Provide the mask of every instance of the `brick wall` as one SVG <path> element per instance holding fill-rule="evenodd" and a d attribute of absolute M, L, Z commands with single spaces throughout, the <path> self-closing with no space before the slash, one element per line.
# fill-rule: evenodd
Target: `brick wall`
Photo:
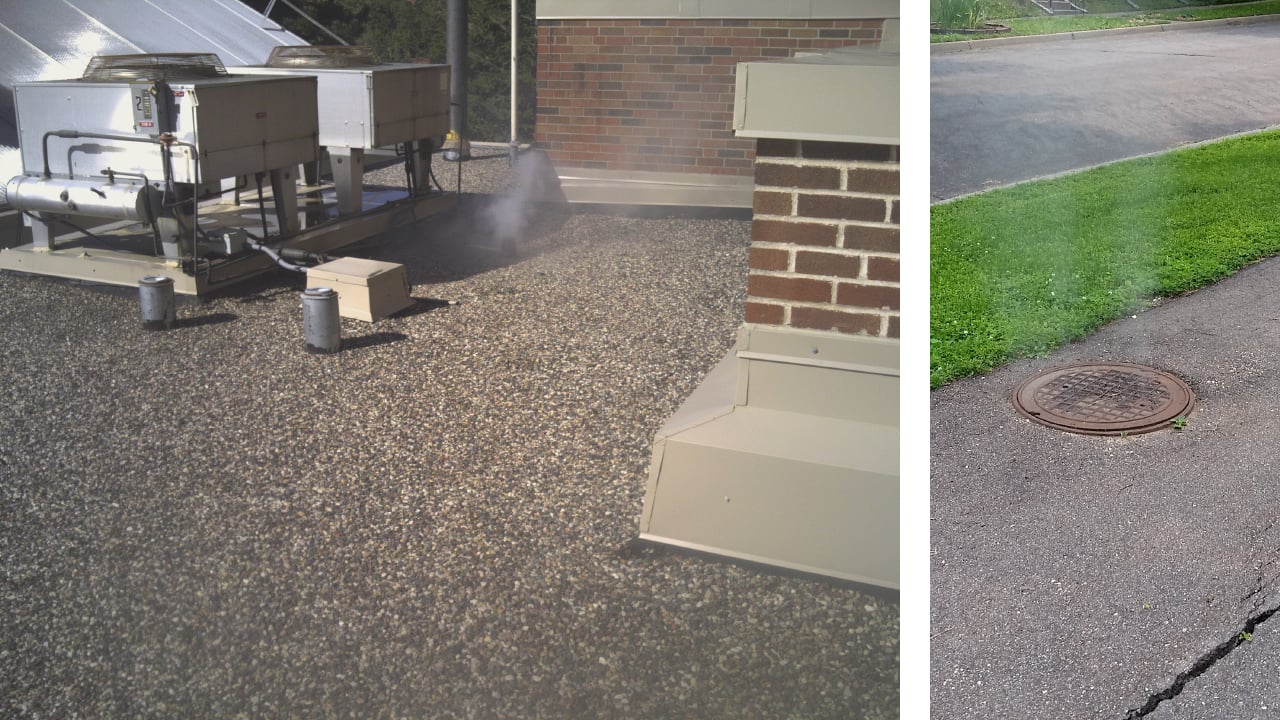
<path fill-rule="evenodd" d="M 538 31 L 536 142 L 558 166 L 605 170 L 675 172 L 747 176 L 752 174 L 753 140 L 735 138 L 732 128 L 736 63 L 789 57 L 798 52 L 880 43 L 883 20 L 586 19 L 582 20 L 539 20 Z"/>
<path fill-rule="evenodd" d="M 752 242 L 750 249 L 746 322 L 899 338 L 899 146 L 761 139 L 756 149 Z"/>

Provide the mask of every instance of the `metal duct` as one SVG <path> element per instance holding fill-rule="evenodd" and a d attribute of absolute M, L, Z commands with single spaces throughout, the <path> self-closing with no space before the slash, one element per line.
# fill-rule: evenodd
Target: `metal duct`
<path fill-rule="evenodd" d="M 467 140 L 467 67 L 468 5 L 466 0 L 448 0 L 447 5 L 446 30 L 446 62 L 451 68 L 450 86 L 451 90 L 451 130 L 457 134 L 459 140 Z"/>

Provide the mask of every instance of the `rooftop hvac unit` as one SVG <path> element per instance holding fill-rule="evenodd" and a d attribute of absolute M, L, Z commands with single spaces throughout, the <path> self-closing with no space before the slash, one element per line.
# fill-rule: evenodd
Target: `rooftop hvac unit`
<path fill-rule="evenodd" d="M 450 90 L 448 65 L 396 64 L 381 63 L 369 48 L 349 46 L 282 46 L 274 49 L 265 65 L 229 68 L 233 75 L 288 75 L 314 77 L 317 82 L 317 100 L 319 108 L 319 144 L 328 151 L 338 198 L 339 213 L 358 213 L 362 208 L 362 185 L 365 152 L 373 149 L 404 145 L 414 187 L 426 187 L 431 153 L 449 131 Z"/>
<path fill-rule="evenodd" d="M 20 211 L 31 231 L 31 243 L 0 249 L 0 269 L 134 286 L 143 278 L 159 274 L 173 276 L 175 293 L 198 294 L 234 284 L 274 266 L 297 272 L 330 260 L 328 252 L 455 207 L 457 194 L 430 191 L 426 182 L 434 139 L 447 133 L 448 77 L 446 66 L 378 66 L 376 58 L 351 48 L 316 50 L 304 47 L 276 52 L 272 66 L 228 72 L 216 55 L 187 53 L 95 57 L 80 79 L 17 83 L 14 94 L 23 175 L 0 181 L 0 208 Z M 361 208 L 362 172 L 363 150 L 385 144 L 404 145 L 411 178 L 421 183 L 367 210 Z M 337 173 L 339 197 L 353 207 L 346 217 L 335 218 L 325 192 L 308 187 L 303 208 L 297 181 L 299 166 L 318 167 L 321 135 L 344 173 Z M 317 106 L 317 87 L 324 85 L 324 108 Z"/>
<path fill-rule="evenodd" d="M 80 79 L 19 83 L 14 94 L 24 175 L 7 183 L 8 204 L 30 213 L 42 213 L 31 222 L 35 242 L 51 250 L 57 220 L 78 216 L 155 221 L 162 229 L 165 256 L 198 258 L 193 215 L 201 188 L 214 186 L 222 179 L 270 173 L 280 222 L 296 229 L 296 192 L 293 179 L 297 165 L 316 160 L 318 127 L 315 80 L 306 76 L 248 77 L 229 75 L 215 54 L 179 54 L 102 56 L 93 59 Z M 190 246 L 179 243 L 190 233 Z"/>

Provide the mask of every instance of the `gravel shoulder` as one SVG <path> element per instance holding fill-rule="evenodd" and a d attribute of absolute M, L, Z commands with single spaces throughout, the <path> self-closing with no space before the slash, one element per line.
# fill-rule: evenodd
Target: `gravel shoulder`
<path fill-rule="evenodd" d="M 653 434 L 731 345 L 744 300 L 750 222 L 719 218 L 635 216 L 545 206 L 529 212 L 515 257 L 495 248 L 486 211 L 512 185 L 506 156 L 465 163 L 463 210 L 349 250 L 352 255 L 407 264 L 416 308 L 373 325 L 343 319 L 344 350 L 330 357 L 305 353 L 298 296 L 304 279 L 280 271 L 208 300 L 180 299 L 178 328 L 158 334 L 141 329 L 135 291 L 0 272 L 0 439 L 0 714 L 6 717 L 719 718 L 891 718 L 898 714 L 898 597 L 634 544 Z M 442 164 L 438 179 L 448 188 L 456 177 Z"/>

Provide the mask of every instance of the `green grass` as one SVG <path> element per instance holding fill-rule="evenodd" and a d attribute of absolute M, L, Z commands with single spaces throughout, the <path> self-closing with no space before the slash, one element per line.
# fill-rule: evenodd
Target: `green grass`
<path fill-rule="evenodd" d="M 1150 14 L 1115 17 L 1089 16 L 1013 18 L 997 20 L 1001 24 L 1006 25 L 1011 29 L 1007 32 L 996 33 L 962 34 L 957 33 L 931 34 L 931 43 L 965 40 L 978 40 L 999 37 L 1041 35 L 1092 30 L 1110 29 L 1167 23 L 1171 20 L 1156 17 Z"/>
<path fill-rule="evenodd" d="M 1148 303 L 1154 297 L 1182 294 L 1216 281 L 1250 263 L 1280 251 L 1280 219 L 1275 188 L 1280 186 L 1280 132 L 1269 132 L 1154 157 L 1128 161 L 1061 178 L 1024 184 L 931 207 L 931 385 L 935 388 L 960 377 L 986 372 L 1012 359 L 1042 355 Z"/>
<path fill-rule="evenodd" d="M 1091 14 L 1114 13 L 1132 13 L 1136 10 L 1125 0 L 1087 0 L 1083 3 L 1077 0 L 1077 4 L 1087 9 Z M 1186 7 L 1177 0 L 1135 0 L 1138 12 L 1174 8 L 1181 8 Z"/>
<path fill-rule="evenodd" d="M 1280 0 L 1261 2 L 1189 8 L 1182 7 L 1168 10 L 1153 10 L 1131 13 L 1127 15 L 1102 17 L 1094 14 L 1079 16 L 1062 16 L 1008 17 L 997 21 L 1010 27 L 1010 32 L 995 34 L 931 34 L 931 42 L 943 42 L 984 39 L 996 37 L 1041 35 L 1181 22 L 1275 14 L 1280 14 Z M 1165 0 L 1154 0 L 1145 4 L 1139 0 L 1139 6 L 1161 7 Z"/>
<path fill-rule="evenodd" d="M 1280 0 L 1274 0 L 1266 2 L 1249 3 L 1238 5 L 1220 5 L 1209 7 L 1187 8 L 1160 13 L 1162 17 L 1173 20 L 1200 20 L 1221 19 L 1280 13 Z"/>

